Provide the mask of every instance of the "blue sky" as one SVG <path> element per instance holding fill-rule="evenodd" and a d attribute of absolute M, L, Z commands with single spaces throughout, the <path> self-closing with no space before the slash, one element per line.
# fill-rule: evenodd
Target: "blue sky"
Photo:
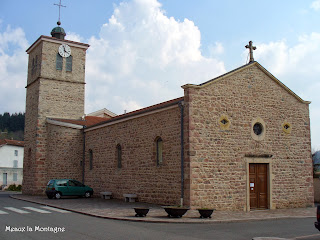
<path fill-rule="evenodd" d="M 312 101 L 310 107 L 312 146 L 314 150 L 320 150 L 320 76 L 320 0 L 245 1 L 187 0 L 95 0 L 91 1 L 77 0 L 61 0 L 66 7 L 61 9 L 61 26 L 67 31 L 67 39 L 84 42 L 91 45 L 87 53 L 86 80 L 86 114 L 105 107 L 118 114 L 182 96 L 183 92 L 180 86 L 186 83 L 198 84 L 245 64 L 248 53 L 244 47 L 251 39 L 257 48 L 254 54 L 256 60 L 304 100 Z M 27 66 L 27 55 L 24 51 L 41 35 L 49 35 L 58 20 L 58 9 L 54 4 L 60 0 L 0 0 L 0 102 L 0 113 L 25 111 L 25 90 Z"/>

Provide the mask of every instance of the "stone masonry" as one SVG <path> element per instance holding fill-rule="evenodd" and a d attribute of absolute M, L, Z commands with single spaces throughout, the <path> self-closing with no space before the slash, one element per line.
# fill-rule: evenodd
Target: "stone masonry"
<path fill-rule="evenodd" d="M 51 143 L 48 143 L 48 132 L 46 121 L 46 117 L 57 117 L 79 119 L 84 115 L 84 84 L 85 56 L 88 45 L 44 36 L 41 36 L 27 51 L 29 55 L 26 106 L 25 138 L 26 144 L 25 144 L 23 192 L 27 194 L 43 194 L 47 181 L 48 164 L 50 161 L 47 156 L 48 147 Z M 71 72 L 67 72 L 65 68 L 56 71 L 56 59 L 58 48 L 62 43 L 66 43 L 71 46 L 73 59 L 73 68 Z M 65 66 L 65 58 L 63 64 L 64 68 Z"/>
<path fill-rule="evenodd" d="M 190 85 L 184 86 L 185 92 L 185 100 L 188 117 L 188 133 L 187 154 L 190 164 L 190 205 L 194 207 L 202 207 L 235 210 L 248 210 L 248 183 L 247 175 L 249 162 L 269 163 L 269 208 L 287 208 L 313 206 L 312 166 L 310 136 L 309 107 L 308 102 L 303 101 L 278 81 L 259 64 L 255 62 L 200 86 Z M 252 137 L 252 124 L 257 118 L 265 123 L 265 135 L 263 140 L 257 140 Z M 225 130 L 221 125 L 221 116 L 225 116 L 230 126 Z M 283 123 L 290 125 L 291 131 L 286 130 Z M 273 156 L 268 158 L 264 156 Z"/>
<path fill-rule="evenodd" d="M 140 201 L 161 204 L 179 204 L 181 191 L 180 157 L 180 110 L 177 103 L 173 108 L 163 110 L 163 111 L 131 119 L 100 128 L 91 130 L 89 127 L 86 131 L 86 147 L 85 178 L 86 183 L 93 187 L 98 195 L 100 191 L 112 191 L 114 198 L 123 198 L 122 195 L 128 193 L 134 193 L 138 195 Z M 163 164 L 157 166 L 156 157 L 156 141 L 157 137 L 161 137 L 163 141 Z M 118 169 L 116 145 L 120 144 L 122 149 L 122 167 Z M 89 169 L 89 150 L 93 151 L 93 166 L 92 170 Z"/>

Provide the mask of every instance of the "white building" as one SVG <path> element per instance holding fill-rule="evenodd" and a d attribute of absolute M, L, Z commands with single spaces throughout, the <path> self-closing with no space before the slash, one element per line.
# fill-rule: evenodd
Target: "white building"
<path fill-rule="evenodd" d="M 3 139 L 5 140 L 0 140 L 0 187 L 5 187 L 13 184 L 20 185 L 22 184 L 23 174 L 23 168 L 24 146 L 24 142 L 22 141 Z"/>

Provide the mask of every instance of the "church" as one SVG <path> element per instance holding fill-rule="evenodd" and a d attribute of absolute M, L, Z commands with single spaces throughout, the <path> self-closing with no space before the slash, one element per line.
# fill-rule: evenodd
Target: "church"
<path fill-rule="evenodd" d="M 249 211 L 253 209 L 267 209 L 292 208 L 313 206 L 314 200 L 310 133 L 309 102 L 302 99 L 287 87 L 254 59 L 252 42 L 246 46 L 250 51 L 250 62 L 238 68 L 198 85 L 189 84 L 183 85 L 184 95 L 179 98 L 174 99 L 121 115 L 117 115 L 105 109 L 86 115 L 84 111 L 86 50 L 90 48 L 88 44 L 65 40 L 65 32 L 58 21 L 58 26 L 53 29 L 50 36 L 40 36 L 26 51 L 29 56 L 26 90 L 26 101 L 23 194 L 43 195 L 47 183 L 50 179 L 61 178 L 69 178 L 76 179 L 92 187 L 96 197 L 103 191 L 111 191 L 115 199 L 123 199 L 123 194 L 137 194 L 138 201 L 164 205 L 184 205 L 193 208 L 213 208 L 218 210 L 241 211 Z"/>

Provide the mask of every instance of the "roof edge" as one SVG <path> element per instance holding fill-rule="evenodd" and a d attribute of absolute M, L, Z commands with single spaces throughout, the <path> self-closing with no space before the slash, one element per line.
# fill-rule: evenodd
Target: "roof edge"
<path fill-rule="evenodd" d="M 70 128 L 77 129 L 83 129 L 84 127 L 84 126 L 76 124 L 63 122 L 62 121 L 58 121 L 50 118 L 48 118 L 46 119 L 47 123 L 54 125 L 59 126 Z"/>
<path fill-rule="evenodd" d="M 233 70 L 226 73 L 210 80 L 201 84 L 195 85 L 197 84 L 186 84 L 180 87 L 184 89 L 190 88 L 194 88 L 199 89 L 207 86 L 223 79 L 227 77 L 229 77 L 254 65 L 256 66 L 280 86 L 285 89 L 285 90 L 299 101 L 302 103 L 306 104 L 310 104 L 312 102 L 310 101 L 306 101 L 301 98 L 290 89 L 273 75 L 260 64 L 256 61 L 249 63 Z"/>
<path fill-rule="evenodd" d="M 67 43 L 71 46 L 87 49 L 91 46 L 88 44 L 78 42 L 62 39 L 60 39 L 43 35 L 42 35 L 25 51 L 29 54 L 41 41 L 45 41 L 57 43 Z"/>
<path fill-rule="evenodd" d="M 179 103 L 184 100 L 184 96 L 179 98 L 173 99 L 168 101 L 157 104 L 144 108 L 131 112 L 125 114 L 119 115 L 107 120 L 88 127 L 86 128 L 85 132 L 92 130 L 106 126 L 117 123 L 140 117 L 154 113 L 173 107 Z"/>

